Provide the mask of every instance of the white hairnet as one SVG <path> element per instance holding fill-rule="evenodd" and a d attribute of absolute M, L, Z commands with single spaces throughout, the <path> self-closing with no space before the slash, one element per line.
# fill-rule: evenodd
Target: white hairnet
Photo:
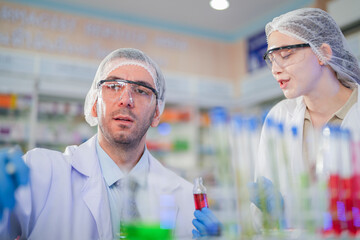
<path fill-rule="evenodd" d="M 267 39 L 272 32 L 277 31 L 310 44 L 312 50 L 324 64 L 328 64 L 337 74 L 338 79 L 344 86 L 352 88 L 355 84 L 353 83 L 360 83 L 360 70 L 358 61 L 354 55 L 350 51 L 344 36 L 339 27 L 331 16 L 326 12 L 320 9 L 314 8 L 304 8 L 292 11 L 275 18 L 265 26 L 265 30 Z M 332 54 L 331 58 L 327 58 L 320 48 L 323 43 L 327 43 L 332 48 Z"/>
<path fill-rule="evenodd" d="M 139 50 L 130 48 L 122 48 L 116 50 L 112 52 L 107 56 L 103 59 L 98 68 L 94 79 L 91 87 L 86 97 L 84 107 L 84 114 L 86 120 L 90 126 L 94 126 L 98 124 L 97 118 L 93 117 L 91 113 L 94 104 L 97 98 L 97 86 L 100 80 L 104 80 L 110 72 L 121 66 L 126 65 L 134 65 L 141 66 L 149 72 L 153 79 L 156 89 L 158 93 L 158 104 L 160 115 L 163 111 L 165 103 L 165 80 L 163 75 L 160 69 L 156 63 L 149 57 L 144 53 Z"/>

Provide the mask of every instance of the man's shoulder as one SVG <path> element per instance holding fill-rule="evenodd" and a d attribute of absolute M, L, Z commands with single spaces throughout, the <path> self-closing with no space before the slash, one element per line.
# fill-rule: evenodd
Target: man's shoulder
<path fill-rule="evenodd" d="M 68 166 L 68 160 L 65 156 L 65 153 L 63 153 L 59 151 L 49 149 L 41 148 L 34 148 L 26 153 L 23 158 L 27 165 L 34 171 L 38 170 L 39 171 L 43 171 L 53 169 L 55 164 L 58 170 L 61 165 L 66 166 Z"/>
<path fill-rule="evenodd" d="M 31 150 L 30 150 L 24 155 L 24 159 L 27 164 L 44 164 L 52 162 L 56 162 L 56 164 L 67 163 L 72 160 L 70 160 L 76 151 L 83 148 L 86 149 L 82 151 L 87 151 L 89 147 L 88 145 L 91 144 L 90 138 L 89 140 L 80 145 L 70 145 L 65 148 L 64 152 L 57 150 L 42 148 L 35 148 Z"/>
<path fill-rule="evenodd" d="M 24 156 L 24 157 L 27 162 L 30 161 L 41 161 L 49 159 L 57 158 L 55 157 L 60 157 L 64 154 L 61 152 L 56 150 L 41 148 L 36 148 L 29 150 Z"/>

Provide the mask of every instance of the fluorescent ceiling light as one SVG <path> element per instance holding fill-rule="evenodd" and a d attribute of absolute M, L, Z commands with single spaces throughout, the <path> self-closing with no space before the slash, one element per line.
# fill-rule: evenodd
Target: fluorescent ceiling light
<path fill-rule="evenodd" d="M 212 0 L 210 1 L 210 5 L 213 9 L 220 10 L 224 10 L 228 8 L 229 7 L 229 3 L 228 0 Z"/>

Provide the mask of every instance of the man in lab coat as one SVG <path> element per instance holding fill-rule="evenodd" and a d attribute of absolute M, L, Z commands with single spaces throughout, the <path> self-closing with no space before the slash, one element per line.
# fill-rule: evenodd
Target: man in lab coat
<path fill-rule="evenodd" d="M 0 225 L 0 239 L 13 239 L 19 236 L 24 239 L 117 239 L 121 236 L 120 229 L 127 211 L 131 208 L 135 217 L 143 220 L 160 222 L 163 228 L 170 228 L 178 239 L 191 237 L 194 204 L 192 196 L 192 185 L 160 164 L 147 150 L 145 142 L 148 128 L 157 126 L 164 108 L 165 82 L 159 67 L 144 53 L 135 49 L 118 49 L 111 53 L 101 62 L 85 101 L 84 110 L 86 121 L 92 126 L 98 125 L 98 133 L 80 146 L 68 146 L 64 153 L 45 149 L 34 149 L 24 154 L 25 165 L 18 150 L 0 150 L 0 213 L 2 217 Z M 131 206 L 128 201 L 126 192 L 136 193 Z M 136 184 L 136 190 L 127 187 L 129 182 Z"/>

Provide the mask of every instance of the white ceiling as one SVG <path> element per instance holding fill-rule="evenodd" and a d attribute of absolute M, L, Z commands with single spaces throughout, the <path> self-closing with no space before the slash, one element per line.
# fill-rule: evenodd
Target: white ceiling
<path fill-rule="evenodd" d="M 209 5 L 209 0 L 183 0 L 179 1 L 171 0 L 30 0 L 13 0 L 10 2 L 17 2 L 70 12 L 111 19 L 117 21 L 126 22 L 132 24 L 137 24 L 153 28 L 158 28 L 183 33 L 213 38 L 225 41 L 232 41 L 259 31 L 264 28 L 265 24 L 274 17 L 282 13 L 298 8 L 308 6 L 314 2 L 313 0 L 229 0 L 231 6 L 227 9 L 222 11 L 213 10 Z"/>

